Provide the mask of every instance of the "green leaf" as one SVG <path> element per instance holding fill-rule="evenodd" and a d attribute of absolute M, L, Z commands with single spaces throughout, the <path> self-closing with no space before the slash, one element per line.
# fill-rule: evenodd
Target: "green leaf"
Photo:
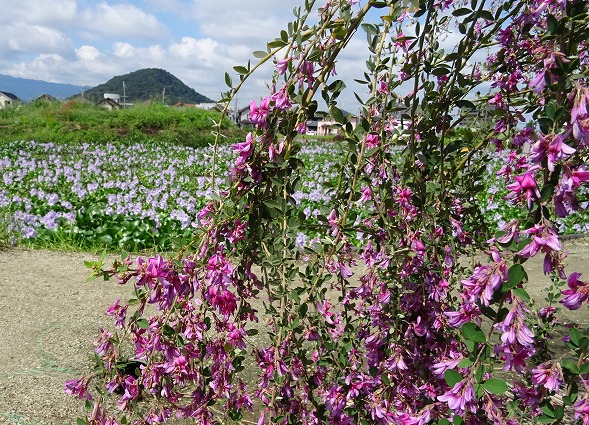
<path fill-rule="evenodd" d="M 580 372 L 579 366 L 578 368 L 577 363 L 577 362 L 569 358 L 564 358 L 561 363 L 563 367 L 573 374 L 577 376 Z"/>
<path fill-rule="evenodd" d="M 77 425 L 88 425 L 87 422 L 80 418 L 78 418 L 76 422 L 77 422 Z"/>
<path fill-rule="evenodd" d="M 524 289 L 520 288 L 515 288 L 511 289 L 512 293 L 518 297 L 525 302 L 529 302 L 531 299 L 529 295 Z"/>
<path fill-rule="evenodd" d="M 334 106 L 333 105 L 330 109 L 331 114 L 334 120 L 338 123 L 343 124 L 344 122 L 344 117 L 342 111 L 338 108 Z"/>
<path fill-rule="evenodd" d="M 581 333 L 580 332 L 577 328 L 571 328 L 569 332 L 569 336 L 571 341 L 574 345 L 579 346 L 579 342 L 582 337 Z"/>
<path fill-rule="evenodd" d="M 460 373 L 453 369 L 448 369 L 444 374 L 444 378 L 446 382 L 450 387 L 454 387 L 454 385 L 455 385 L 463 379 L 462 375 Z"/>
<path fill-rule="evenodd" d="M 465 368 L 470 366 L 474 363 L 469 359 L 467 358 L 463 358 L 457 365 L 457 367 L 461 368 Z"/>
<path fill-rule="evenodd" d="M 263 51 L 254 51 L 253 54 L 254 57 L 259 58 L 265 58 L 268 54 L 267 52 Z"/>
<path fill-rule="evenodd" d="M 527 274 L 525 270 L 521 264 L 514 264 L 509 268 L 508 275 L 508 285 L 512 288 L 520 284 L 522 280 L 527 279 Z"/>
<path fill-rule="evenodd" d="M 233 69 L 239 74 L 246 74 L 248 73 L 248 69 L 246 67 L 242 66 L 234 66 Z"/>
<path fill-rule="evenodd" d="M 495 19 L 493 15 L 490 11 L 486 10 L 482 10 L 480 13 L 480 17 L 483 19 L 493 22 Z"/>
<path fill-rule="evenodd" d="M 541 409 L 544 414 L 552 418 L 554 418 L 554 409 L 550 403 L 548 402 L 543 402 L 545 403 L 541 405 Z"/>
<path fill-rule="evenodd" d="M 103 243 L 107 245 L 111 244 L 113 241 L 113 240 L 112 236 L 108 235 L 103 235 L 99 237 L 99 240 Z"/>
<path fill-rule="evenodd" d="M 225 82 L 227 86 L 231 88 L 233 85 L 232 86 L 232 81 L 230 76 L 226 71 L 225 74 Z"/>
<path fill-rule="evenodd" d="M 475 376 L 476 382 L 482 382 L 484 376 L 485 370 L 484 366 L 483 365 L 479 365 L 479 366 L 475 372 Z"/>
<path fill-rule="evenodd" d="M 432 70 L 432 74 L 436 76 L 441 76 L 446 75 L 451 71 L 447 68 L 443 67 L 437 67 Z"/>
<path fill-rule="evenodd" d="M 498 395 L 502 395 L 508 390 L 508 386 L 504 380 L 497 378 L 490 378 L 482 383 L 483 388 L 488 392 L 492 394 Z"/>
<path fill-rule="evenodd" d="M 286 44 L 285 42 L 280 39 L 277 39 L 273 41 L 266 44 L 271 49 L 280 48 L 285 46 Z"/>
<path fill-rule="evenodd" d="M 463 16 L 467 15 L 472 14 L 472 10 L 471 10 L 467 8 L 460 8 L 452 12 L 452 15 L 456 17 Z"/>
<path fill-rule="evenodd" d="M 141 329 L 145 329 L 149 328 L 149 322 L 145 319 L 144 318 L 137 320 L 137 324 Z"/>
<path fill-rule="evenodd" d="M 581 374 L 581 375 L 589 373 L 589 363 L 586 363 L 582 365 L 579 370 L 579 374 Z"/>
<path fill-rule="evenodd" d="M 468 322 L 462 325 L 461 331 L 463 335 L 467 340 L 477 343 L 483 343 L 487 340 L 483 332 L 478 325 L 472 322 Z"/>
<path fill-rule="evenodd" d="M 476 107 L 473 102 L 470 101 L 465 99 L 460 100 L 456 101 L 456 106 L 460 108 L 471 109 L 469 110 L 474 110 Z"/>

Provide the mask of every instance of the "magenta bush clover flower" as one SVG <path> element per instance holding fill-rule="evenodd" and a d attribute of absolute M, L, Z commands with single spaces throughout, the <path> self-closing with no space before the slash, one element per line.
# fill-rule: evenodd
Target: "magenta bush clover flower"
<path fill-rule="evenodd" d="M 64 388 L 65 393 L 71 395 L 78 397 L 80 399 L 92 400 L 92 396 L 88 390 L 91 378 L 80 377 L 80 378 L 66 381 Z"/>
<path fill-rule="evenodd" d="M 539 365 L 535 368 L 531 370 L 531 380 L 534 385 L 541 385 L 551 392 L 558 392 L 564 380 L 562 369 L 560 363 L 556 362 L 546 362 Z"/>
<path fill-rule="evenodd" d="M 259 107 L 254 100 L 251 100 L 250 105 L 250 112 L 248 116 L 250 122 L 258 126 L 264 128 L 267 124 L 267 117 L 269 110 L 269 103 L 270 99 L 268 97 L 264 97 L 260 102 Z"/>
<path fill-rule="evenodd" d="M 572 272 L 569 276 L 567 280 L 568 289 L 562 291 L 563 298 L 560 302 L 566 307 L 571 310 L 576 310 L 580 308 L 583 302 L 589 298 L 589 288 L 588 283 L 580 280 L 581 273 L 577 272 Z"/>
<path fill-rule="evenodd" d="M 544 227 L 537 224 L 532 228 L 521 231 L 521 235 L 529 235 L 532 239 L 530 243 L 528 244 L 517 253 L 524 258 L 531 258 L 541 251 L 548 255 L 555 251 L 561 251 L 562 246 L 557 234 L 554 231 L 554 229 L 548 226 Z"/>
<path fill-rule="evenodd" d="M 547 167 L 549 171 L 554 171 L 555 163 L 556 163 L 567 158 L 577 151 L 573 148 L 564 143 L 564 142 L 569 132 L 566 133 L 553 136 L 546 136 L 538 135 L 538 140 L 532 147 L 530 156 L 530 160 L 535 163 L 540 163 L 545 159 L 547 159 Z"/>
<path fill-rule="evenodd" d="M 436 397 L 439 401 L 447 403 L 448 407 L 453 410 L 455 414 L 461 415 L 467 411 L 475 411 L 472 403 L 476 400 L 473 382 L 471 382 L 469 378 L 465 378 L 457 383 L 442 395 Z"/>
<path fill-rule="evenodd" d="M 515 176 L 515 182 L 507 185 L 506 188 L 512 192 L 505 197 L 505 199 L 514 199 L 518 201 L 526 201 L 529 209 L 533 201 L 542 198 L 537 184 L 533 174 L 533 170 L 530 169 L 522 175 Z"/>

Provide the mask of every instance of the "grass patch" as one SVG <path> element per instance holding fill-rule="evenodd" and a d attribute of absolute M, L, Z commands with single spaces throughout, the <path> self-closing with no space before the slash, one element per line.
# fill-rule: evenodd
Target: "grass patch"
<path fill-rule="evenodd" d="M 139 142 L 154 140 L 164 143 L 171 143 L 194 147 L 204 147 L 214 142 L 214 137 L 211 132 L 213 124 L 220 119 L 220 114 L 215 111 L 193 108 L 174 108 L 154 102 L 148 102 L 128 108 L 111 111 L 88 102 L 80 101 L 56 102 L 36 101 L 19 107 L 0 110 L 0 142 L 7 142 L 17 140 L 35 140 L 39 142 L 81 142 L 88 141 L 103 143 L 127 139 Z M 241 140 L 245 137 L 245 132 L 237 128 L 228 120 L 224 120 L 222 125 L 223 141 L 231 143 Z"/>

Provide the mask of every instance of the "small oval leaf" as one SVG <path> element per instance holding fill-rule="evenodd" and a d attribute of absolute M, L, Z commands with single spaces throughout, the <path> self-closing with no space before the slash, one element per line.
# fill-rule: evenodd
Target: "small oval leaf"
<path fill-rule="evenodd" d="M 460 373 L 453 369 L 448 369 L 444 374 L 444 378 L 446 382 L 450 387 L 454 387 L 454 385 L 455 385 L 463 379 L 462 375 Z"/>
<path fill-rule="evenodd" d="M 461 331 L 464 337 L 468 340 L 477 343 L 483 343 L 487 340 L 483 332 L 479 326 L 472 322 L 468 322 L 462 325 Z"/>
<path fill-rule="evenodd" d="M 483 388 L 488 392 L 492 394 L 498 395 L 502 395 L 508 390 L 508 386 L 504 380 L 497 378 L 491 378 L 482 383 Z"/>

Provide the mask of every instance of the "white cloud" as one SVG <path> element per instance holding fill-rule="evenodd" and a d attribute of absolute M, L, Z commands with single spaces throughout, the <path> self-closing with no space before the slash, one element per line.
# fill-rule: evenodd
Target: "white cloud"
<path fill-rule="evenodd" d="M 194 0 L 192 8 L 184 12 L 197 21 L 201 33 L 207 36 L 224 41 L 247 43 L 256 46 L 253 50 L 260 50 L 265 47 L 265 43 L 279 36 L 280 30 L 285 28 L 286 24 L 294 19 L 292 11 L 295 6 L 300 5 L 300 0 L 250 0 L 246 2 L 242 0 L 226 0 L 222 1 L 200 0 Z"/>
<path fill-rule="evenodd" d="M 134 38 L 145 38 L 151 40 L 158 39 L 162 34 L 167 32 L 166 27 L 158 21 L 157 17 L 142 10 L 134 6 L 126 4 L 118 4 L 112 5 L 102 2 L 93 7 L 82 11 L 80 15 L 81 23 L 88 36 L 119 38 L 125 37 Z"/>
<path fill-rule="evenodd" d="M 64 52 L 71 49 L 73 45 L 70 39 L 62 32 L 53 28 L 37 24 L 30 25 L 23 22 L 15 22 L 17 23 L 5 26 L 3 30 L 3 35 L 0 40 L 0 44 L 4 44 L 4 49 L 20 52 L 33 52 L 37 53 Z"/>
<path fill-rule="evenodd" d="M 42 24 L 47 25 L 74 21 L 77 10 L 77 2 L 74 0 L 54 0 L 48 5 L 47 0 L 1 0 L 1 6 L 2 12 L 0 15 L 0 23 L 26 22 L 30 24 Z"/>
<path fill-rule="evenodd" d="M 123 58 L 132 58 L 134 55 L 135 47 L 132 45 L 126 42 L 115 42 L 113 45 L 113 53 L 116 57 Z"/>
<path fill-rule="evenodd" d="M 101 56 L 100 52 L 94 46 L 84 45 L 77 49 L 76 50 L 76 55 L 79 60 L 83 62 L 87 62 L 94 61 Z"/>
<path fill-rule="evenodd" d="M 145 68 L 161 68 L 169 71 L 195 90 L 213 99 L 228 89 L 224 82 L 224 73 L 229 71 L 236 83 L 238 79 L 232 70 L 233 66 L 246 64 L 250 59 L 255 62 L 251 52 L 264 49 L 265 43 L 277 37 L 286 24 L 294 19 L 292 8 L 300 4 L 301 0 L 251 0 L 247 3 L 240 0 L 110 0 L 106 1 L 76 0 L 53 0 L 48 8 L 45 0 L 0 0 L 3 10 L 5 4 L 10 5 L 0 19 L 10 22 L 0 34 L 0 73 L 19 77 L 89 86 L 101 84 L 113 77 Z M 346 81 L 360 77 L 366 57 L 360 49 L 364 49 L 363 33 L 358 43 L 355 39 L 337 64 L 338 77 Z M 266 95 L 273 69 L 272 64 L 268 64 L 259 70 L 244 87 L 239 95 L 239 105 L 246 105 L 250 99 Z M 16 27 L 11 38 L 5 29 L 11 26 Z"/>
<path fill-rule="evenodd" d="M 114 76 L 124 74 L 145 68 L 161 68 L 167 70 L 200 93 L 214 99 L 219 97 L 221 92 L 225 90 L 224 81 L 224 71 L 230 71 L 233 66 L 246 63 L 251 52 L 243 46 L 232 46 L 207 38 L 196 39 L 191 37 L 183 37 L 180 42 L 164 46 L 157 44 L 145 47 L 138 47 L 128 43 L 114 42 L 111 50 L 103 50 L 91 45 L 83 45 L 75 50 L 75 55 L 70 58 L 60 55 L 41 54 L 29 61 L 7 67 L 0 72 L 23 78 L 37 78 L 55 82 L 94 86 L 105 82 Z M 248 96 L 256 96 L 264 91 L 255 86 Z M 268 79 L 270 74 L 268 71 L 265 75 Z"/>

